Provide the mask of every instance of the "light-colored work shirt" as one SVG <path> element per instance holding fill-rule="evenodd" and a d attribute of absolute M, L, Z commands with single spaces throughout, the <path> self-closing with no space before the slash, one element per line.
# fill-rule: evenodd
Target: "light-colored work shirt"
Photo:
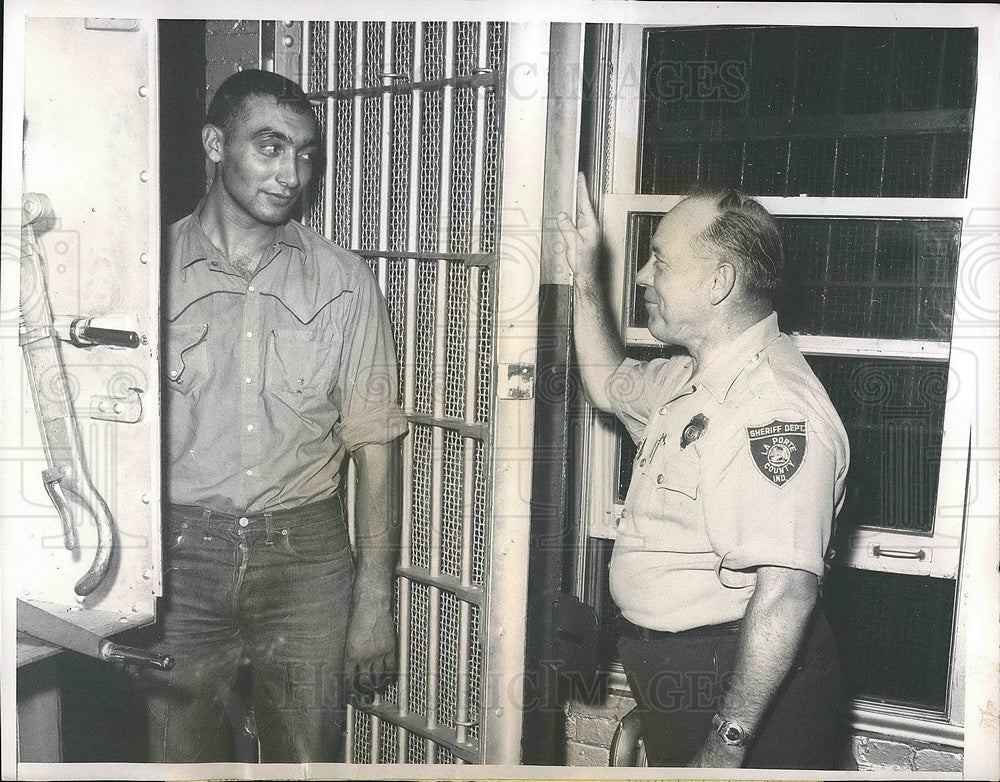
<path fill-rule="evenodd" d="M 290 509 L 331 497 L 339 489 L 348 452 L 363 445 L 387 443 L 406 431 L 406 418 L 397 403 L 397 367 L 388 315 L 374 277 L 364 261 L 293 220 L 285 225 L 249 281 L 207 237 L 195 213 L 170 227 L 163 301 L 164 447 L 165 496 L 169 503 L 203 506 L 224 513 L 241 514 Z"/>
<path fill-rule="evenodd" d="M 835 517 L 842 504 L 849 456 L 847 434 L 826 392 L 792 341 L 779 332 L 774 312 L 741 334 L 694 377 L 689 356 L 644 362 L 626 359 L 612 378 L 614 410 L 640 445 L 613 550 L 610 575 L 611 594 L 627 619 L 639 626 L 673 632 L 742 619 L 755 587 L 757 566 L 777 566 L 803 570 L 821 577 Z"/>

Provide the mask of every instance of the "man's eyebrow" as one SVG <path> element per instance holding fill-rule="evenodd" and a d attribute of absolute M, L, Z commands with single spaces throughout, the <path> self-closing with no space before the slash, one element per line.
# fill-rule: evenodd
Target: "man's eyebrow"
<path fill-rule="evenodd" d="M 273 128 L 265 127 L 255 132 L 252 137 L 262 140 L 279 140 L 294 146 L 296 141 L 282 131 Z M 303 149 L 318 146 L 318 141 L 314 136 L 300 146 Z"/>

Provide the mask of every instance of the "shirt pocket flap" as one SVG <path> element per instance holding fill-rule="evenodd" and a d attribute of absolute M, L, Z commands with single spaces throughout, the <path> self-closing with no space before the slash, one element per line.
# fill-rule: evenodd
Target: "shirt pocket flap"
<path fill-rule="evenodd" d="M 204 350 L 195 350 L 207 340 L 208 323 L 203 324 L 169 325 L 166 330 L 166 348 L 164 354 L 164 366 L 169 384 L 180 390 L 186 391 L 192 387 L 192 381 L 198 367 L 204 363 Z"/>
<path fill-rule="evenodd" d="M 660 466 L 646 473 L 657 489 L 681 493 L 693 500 L 698 498 L 701 479 L 701 472 L 698 465 L 683 461 L 675 461 Z"/>

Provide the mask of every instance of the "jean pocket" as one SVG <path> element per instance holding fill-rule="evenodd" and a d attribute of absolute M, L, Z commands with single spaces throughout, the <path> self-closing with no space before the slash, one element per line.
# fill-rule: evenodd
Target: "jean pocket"
<path fill-rule="evenodd" d="M 164 555 L 169 556 L 178 554 L 184 551 L 190 547 L 192 535 L 194 531 L 188 521 L 170 521 L 167 526 L 164 544 Z"/>
<path fill-rule="evenodd" d="M 346 530 L 342 523 L 332 519 L 324 519 L 319 521 L 286 527 L 279 526 L 285 552 L 297 561 L 306 562 L 329 562 L 349 560 L 353 563 L 353 558 Z"/>

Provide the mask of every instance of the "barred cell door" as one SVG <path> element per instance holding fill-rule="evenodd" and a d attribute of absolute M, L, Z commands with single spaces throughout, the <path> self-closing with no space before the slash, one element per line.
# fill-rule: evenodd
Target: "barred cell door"
<path fill-rule="evenodd" d="M 326 173 L 306 208 L 305 222 L 368 260 L 387 299 L 399 359 L 401 399 L 410 423 L 404 442 L 404 531 L 397 585 L 400 676 L 374 706 L 349 708 L 346 761 L 361 763 L 515 763 L 519 761 L 533 408 L 532 394 L 539 265 L 545 65 L 539 62 L 548 33 L 547 25 L 425 22 L 277 22 L 275 67 L 287 62 L 317 99 L 326 143 Z"/>

